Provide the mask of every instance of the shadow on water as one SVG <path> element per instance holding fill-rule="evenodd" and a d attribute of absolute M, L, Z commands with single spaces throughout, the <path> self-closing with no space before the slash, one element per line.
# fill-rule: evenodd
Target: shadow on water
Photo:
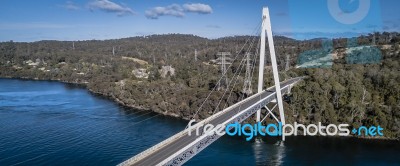
<path fill-rule="evenodd" d="M 284 142 L 279 140 L 280 139 L 273 138 L 272 139 L 268 139 L 262 140 L 262 139 L 254 141 L 252 145 L 256 165 L 279 165 L 283 164 L 283 160 L 285 156 L 285 147 Z"/>

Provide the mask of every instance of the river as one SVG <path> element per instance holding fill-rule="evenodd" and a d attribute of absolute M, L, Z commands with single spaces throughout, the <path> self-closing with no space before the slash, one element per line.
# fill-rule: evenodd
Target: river
<path fill-rule="evenodd" d="M 4 166 L 9 165 L 115 165 L 135 155 L 185 128 L 187 122 L 176 118 L 168 117 L 147 111 L 138 111 L 122 107 L 110 100 L 92 94 L 83 88 L 73 85 L 50 81 L 36 81 L 13 79 L 0 79 L 0 165 Z M 278 144 L 277 139 L 264 138 L 264 143 L 246 142 L 244 138 L 224 136 L 189 161 L 185 165 L 308 165 L 377 164 L 400 164 L 400 142 L 384 140 L 368 140 L 352 138 L 330 137 L 289 137 L 284 143 Z"/>

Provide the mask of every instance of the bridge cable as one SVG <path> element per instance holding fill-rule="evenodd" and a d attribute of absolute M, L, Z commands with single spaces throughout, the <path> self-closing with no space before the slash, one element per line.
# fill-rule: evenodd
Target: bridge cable
<path fill-rule="evenodd" d="M 254 72 L 256 67 L 257 59 L 259 52 L 259 51 L 261 40 L 260 36 L 259 38 L 256 50 L 254 55 L 253 56 L 252 63 L 252 67 L 251 71 L 252 70 L 250 79 L 251 81 L 254 75 Z M 237 113 L 241 111 L 241 106 L 242 106 L 240 103 Z M 244 97 L 244 95 L 242 95 L 240 101 L 242 101 Z"/>
<path fill-rule="evenodd" d="M 234 74 L 233 79 L 229 82 L 228 86 L 225 91 L 223 95 L 219 101 L 218 105 L 216 107 L 213 112 L 213 116 L 215 112 L 215 111 L 219 109 L 219 106 L 221 103 L 225 94 L 229 88 L 229 87 L 234 80 L 234 85 L 232 87 L 228 97 L 227 101 L 224 106 L 223 108 L 225 108 L 227 105 L 233 91 L 237 82 L 239 79 L 240 74 L 245 65 L 245 63 L 243 63 L 245 60 L 246 56 L 243 56 L 243 57 L 240 64 L 238 68 L 239 68 Z M 253 47 L 254 42 L 257 36 L 255 35 L 252 40 L 251 44 L 250 45 L 246 51 L 244 55 L 250 51 Z M 256 53 L 254 56 L 254 60 L 256 57 Z M 241 99 L 242 100 L 244 96 L 242 96 Z M 241 106 L 240 104 L 239 111 Z M 260 44 L 259 42 L 258 44 Z M 236 75 L 237 73 L 237 77 Z M 202 134 L 204 134 L 203 132 Z"/>
<path fill-rule="evenodd" d="M 237 78 L 236 80 L 235 77 L 238 78 L 238 76 L 239 76 L 242 69 L 244 65 L 244 63 L 243 63 L 245 59 L 245 57 L 243 57 L 240 63 L 238 68 L 235 72 L 232 78 L 229 82 L 228 85 L 225 90 L 218 103 L 216 107 L 212 113 L 213 114 L 218 110 L 219 106 L 224 98 L 225 95 L 227 91 L 228 91 L 231 84 L 234 80 L 235 80 L 234 86 L 230 88 L 232 89 L 231 93 L 233 91 L 234 87 L 236 84 Z M 237 76 L 235 75 L 238 74 Z M 239 70 L 239 74 L 238 72 Z"/>
<path fill-rule="evenodd" d="M 257 45 L 256 52 L 253 57 L 252 73 L 250 79 L 251 81 L 254 75 L 255 67 L 256 69 L 257 58 L 259 54 L 259 50 L 261 42 L 261 38 L 259 37 L 258 43 Z M 241 111 L 241 108 L 242 104 L 240 104 L 237 113 Z M 243 97 L 242 95 L 241 100 L 243 100 L 244 96 Z"/>
<path fill-rule="evenodd" d="M 227 99 L 227 101 L 224 106 L 223 109 L 225 109 L 228 104 L 228 102 L 236 85 L 237 82 L 236 81 L 238 80 L 240 73 L 244 66 L 244 65 L 240 67 L 240 71 L 232 88 Z M 250 52 L 250 51 L 253 47 L 254 42 L 257 36 L 254 36 L 252 40 L 252 42 L 250 46 L 245 53 L 246 54 Z M 243 95 L 241 99 L 240 102 L 243 98 Z M 245 56 L 243 59 L 244 61 Z"/>
<path fill-rule="evenodd" d="M 204 99 L 204 100 L 198 109 L 195 113 L 191 118 L 191 120 L 194 119 L 194 118 L 198 113 L 206 102 L 211 95 L 216 89 L 216 88 L 220 83 L 222 79 L 226 74 L 226 72 L 224 72 L 222 76 L 220 78 L 217 83 L 213 88 L 211 92 L 207 95 L 206 99 Z M 248 43 L 250 36 L 246 41 L 244 45 L 242 46 L 240 51 L 236 52 L 236 56 L 235 56 L 233 61 L 232 62 L 228 67 L 227 69 L 229 69 L 232 65 L 235 60 L 236 60 L 239 55 L 238 53 L 242 51 L 245 46 Z M 256 27 L 253 32 L 253 34 L 255 30 L 256 32 L 258 28 L 262 24 L 262 20 L 260 20 L 260 21 Z M 186 129 L 188 126 L 187 124 Z"/>
<path fill-rule="evenodd" d="M 132 125 L 127 126 L 126 128 L 129 127 L 133 126 L 148 120 L 158 116 L 162 114 L 158 114 L 158 115 L 153 116 L 145 119 L 138 122 L 136 122 Z M 23 161 L 19 163 L 13 164 L 15 165 L 19 164 L 35 159 L 48 155 L 49 154 L 43 154 L 45 155 L 40 155 L 30 159 Z M 58 151 L 54 151 L 51 153 L 55 153 L 68 148 L 73 147 L 71 146 L 63 148 L 56 150 Z M 249 40 L 247 39 L 245 44 L 243 46 L 240 51 L 236 52 L 239 53 L 240 53 L 243 49 Z M 149 114 L 150 113 L 146 113 L 144 114 L 143 114 L 137 117 L 134 118 L 137 119 L 142 116 Z M 236 59 L 239 55 L 240 54 L 236 55 L 235 60 L 234 58 L 234 62 Z M 8 158 L 13 158 L 17 156 L 12 156 Z M 226 75 L 226 71 L 223 76 L 221 78 Z M 228 67 L 229 69 L 233 63 Z M 207 99 L 210 95 L 206 98 L 205 102 Z M 143 111 L 138 111 L 140 112 L 135 112 L 138 113 Z M 202 106 L 204 104 L 203 102 Z M 242 59 L 242 61 L 241 64 L 243 61 Z M 5 160 L 7 159 L 2 159 Z M 219 82 L 220 84 L 220 81 Z M 215 90 L 215 87 L 214 88 Z"/>
<path fill-rule="evenodd" d="M 228 85 L 219 101 L 217 105 L 212 113 L 213 116 L 217 110 L 218 110 L 221 103 L 224 98 L 224 97 L 226 93 L 229 89 L 230 86 L 232 82 L 234 82 L 234 86 L 231 87 L 230 96 L 232 93 L 233 89 L 234 89 L 241 72 L 245 65 L 245 60 L 246 56 L 243 56 L 242 60 L 241 60 L 238 68 L 235 72 L 233 78 L 232 76 L 232 80 L 230 80 Z M 252 47 L 252 46 L 254 43 L 255 36 L 254 36 L 251 43 L 250 47 L 247 49 L 246 54 Z M 230 97 L 229 95 L 228 100 Z M 204 130 L 203 133 L 201 134 L 204 134 Z M 225 104 L 224 108 L 226 106 Z"/>

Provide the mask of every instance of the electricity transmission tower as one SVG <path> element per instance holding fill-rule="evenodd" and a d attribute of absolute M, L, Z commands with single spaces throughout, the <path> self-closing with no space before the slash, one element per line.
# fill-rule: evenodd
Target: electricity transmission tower
<path fill-rule="evenodd" d="M 197 49 L 195 49 L 195 61 L 197 61 Z"/>
<path fill-rule="evenodd" d="M 113 45 L 112 51 L 112 55 L 115 56 L 115 47 Z"/>
<path fill-rule="evenodd" d="M 217 60 L 217 64 L 221 65 L 221 69 L 222 77 L 226 77 L 225 78 L 223 83 L 225 87 L 226 86 L 228 82 L 228 78 L 227 73 L 226 64 L 231 64 L 231 59 L 228 57 L 232 54 L 229 52 L 218 52 L 217 55 L 218 56 Z M 221 88 L 221 84 L 222 84 L 221 82 L 218 88 L 219 89 Z"/>
<path fill-rule="evenodd" d="M 288 53 L 286 56 L 286 62 L 285 71 L 288 71 L 290 67 L 290 56 Z"/>
<path fill-rule="evenodd" d="M 252 94 L 251 79 L 251 74 L 250 57 L 250 53 L 246 53 L 246 71 L 244 81 L 243 93 L 247 94 L 248 95 Z"/>

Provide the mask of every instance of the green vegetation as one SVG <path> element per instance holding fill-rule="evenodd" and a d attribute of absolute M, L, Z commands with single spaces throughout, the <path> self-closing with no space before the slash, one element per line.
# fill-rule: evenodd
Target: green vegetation
<path fill-rule="evenodd" d="M 210 91 L 215 87 L 220 76 L 219 66 L 212 63 L 218 51 L 228 51 L 233 54 L 239 50 L 249 36 L 239 36 L 216 39 L 212 40 L 191 35 L 169 34 L 100 41 L 95 40 L 85 41 L 43 41 L 28 43 L 4 42 L 0 44 L 0 77 L 6 77 L 48 80 L 56 80 L 85 85 L 90 91 L 110 97 L 124 105 L 140 109 L 147 109 L 163 114 L 188 119 L 198 109 Z M 385 136 L 393 138 L 400 138 L 400 76 L 399 33 L 385 33 L 352 38 L 348 44 L 346 39 L 299 41 L 279 36 L 275 36 L 275 41 L 280 71 L 284 71 L 286 60 L 286 54 L 290 55 L 290 70 L 280 73 L 282 80 L 287 78 L 301 76 L 309 76 L 292 89 L 290 100 L 285 103 L 288 122 L 296 121 L 306 124 L 320 121 L 324 124 L 335 123 L 348 123 L 355 127 L 362 125 L 379 125 L 385 128 Z M 337 56 L 329 59 L 332 63 L 331 68 L 294 68 L 297 62 L 305 63 L 321 55 L 326 55 L 334 52 Z M 212 94 L 199 113 L 199 118 L 207 118 L 213 111 L 224 91 L 220 90 Z M 241 91 L 243 85 L 241 81 L 235 87 L 230 98 L 226 96 L 217 110 L 221 110 L 244 97 Z M 375 35 L 377 46 L 359 49 L 346 53 L 346 46 L 368 45 L 372 42 Z M 272 85 L 272 74 L 268 72 L 265 75 L 265 86 Z M 227 76 L 231 79 L 239 63 L 235 61 Z M 194 57 L 195 48 L 198 53 L 198 61 Z M 256 80 L 253 80 L 253 87 L 256 87 Z M 381 57 L 375 57 L 378 52 Z"/>
<path fill-rule="evenodd" d="M 346 62 L 349 64 L 372 64 L 379 63 L 381 60 L 381 50 L 375 47 L 365 46 L 359 46 L 358 48 L 351 51 L 350 50 L 346 57 Z"/>

